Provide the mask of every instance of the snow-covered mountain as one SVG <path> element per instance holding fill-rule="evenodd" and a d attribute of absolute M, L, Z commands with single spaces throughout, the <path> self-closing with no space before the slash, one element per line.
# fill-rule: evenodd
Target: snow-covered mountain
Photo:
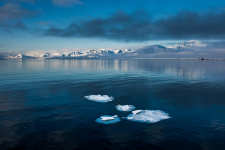
<path fill-rule="evenodd" d="M 147 46 L 139 49 L 132 53 L 135 55 L 145 55 L 149 54 L 162 53 L 174 52 L 174 50 L 172 49 L 170 49 L 166 47 L 159 45 L 149 45 L 151 46 Z"/>
<path fill-rule="evenodd" d="M 112 50 L 100 49 L 98 50 L 88 50 L 84 52 L 74 51 L 76 52 L 65 53 L 67 52 L 63 53 L 45 53 L 43 54 L 43 58 L 77 58 L 75 57 L 84 58 L 89 58 L 96 57 L 109 56 L 109 57 L 111 56 L 120 55 L 120 56 L 126 53 L 130 53 L 134 51 L 129 49 L 121 50 Z"/>
<path fill-rule="evenodd" d="M 193 50 L 198 48 L 201 47 L 207 46 L 206 44 L 201 42 L 197 40 L 191 40 L 186 42 L 185 42 L 170 46 L 167 47 L 159 45 L 152 45 L 144 47 L 143 47 L 139 49 L 134 52 L 135 55 L 144 55 L 148 54 L 165 53 L 182 52 L 193 51 Z"/>
<path fill-rule="evenodd" d="M 166 48 L 178 50 L 184 49 L 187 49 L 199 47 L 203 47 L 207 46 L 207 44 L 199 41 L 197 40 L 189 40 L 189 41 L 181 43 L 175 45 L 169 46 Z"/>
<path fill-rule="evenodd" d="M 27 59 L 34 58 L 47 59 L 56 58 L 63 59 L 84 58 L 89 58 L 110 57 L 133 57 L 144 56 L 148 57 L 150 53 L 151 54 L 164 54 L 180 52 L 194 51 L 200 48 L 207 46 L 206 44 L 196 40 L 191 40 L 189 41 L 170 46 L 167 47 L 159 45 L 152 45 L 143 47 L 136 50 L 127 49 L 111 50 L 102 49 L 94 50 L 89 50 L 82 52 L 78 51 L 70 52 L 62 52 L 58 51 L 43 53 L 40 52 L 37 54 L 33 52 L 28 52 L 24 53 L 14 54 L 11 53 L 6 56 L 0 58 L 7 59 Z"/>
<path fill-rule="evenodd" d="M 56 52 L 56 51 L 44 53 L 42 52 L 33 51 L 22 53 L 11 53 L 13 52 L 5 53 L 0 53 L 0 59 L 38 59 L 47 59 L 56 58 L 54 59 L 60 58 L 64 59 L 81 58 L 91 58 L 106 57 L 125 56 L 125 54 L 134 52 L 132 51 L 134 50 L 128 49 L 112 50 L 101 49 L 97 50 L 88 50 L 84 52 L 75 51 L 73 52 Z"/>
<path fill-rule="evenodd" d="M 4 58 L 9 59 L 22 59 L 23 55 L 22 57 L 22 54 L 18 53 L 20 54 L 15 54 L 9 55 L 6 57 Z"/>

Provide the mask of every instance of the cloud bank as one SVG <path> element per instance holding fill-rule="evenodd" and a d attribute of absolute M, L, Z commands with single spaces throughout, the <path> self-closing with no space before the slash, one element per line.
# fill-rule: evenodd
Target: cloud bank
<path fill-rule="evenodd" d="M 175 15 L 157 19 L 152 19 L 148 13 L 139 11 L 130 14 L 119 11 L 105 18 L 103 17 L 93 18 L 95 19 L 79 20 L 74 22 L 64 28 L 51 27 L 44 31 L 44 35 L 70 38 L 74 37 L 95 38 L 99 38 L 117 41 L 134 42 L 141 42 L 150 40 L 155 39 L 190 39 L 196 38 L 207 39 L 225 39 L 225 12 L 215 13 L 209 13 L 201 14 L 193 12 L 185 11 L 179 13 Z"/>

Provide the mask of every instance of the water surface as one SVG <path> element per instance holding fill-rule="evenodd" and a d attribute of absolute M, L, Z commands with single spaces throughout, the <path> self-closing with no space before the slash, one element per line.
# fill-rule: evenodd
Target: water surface
<path fill-rule="evenodd" d="M 165 60 L 136 59 L 132 60 L 46 60 L 0 61 L 0 150 L 11 149 L 69 149 L 152 149 L 223 149 L 225 146 L 225 61 L 176 60 Z M 118 104 L 125 105 L 134 105 L 136 109 L 149 110 L 162 110 L 169 114 L 172 118 L 154 123 L 143 123 L 135 122 L 124 119 L 117 123 L 113 124 L 101 124 L 94 121 L 102 115 L 119 115 L 120 118 L 128 116 L 131 112 L 121 112 L 115 109 Z M 113 96 L 115 100 L 105 103 L 100 103 L 87 100 L 83 97 L 91 94 L 95 95 L 99 94 Z"/>

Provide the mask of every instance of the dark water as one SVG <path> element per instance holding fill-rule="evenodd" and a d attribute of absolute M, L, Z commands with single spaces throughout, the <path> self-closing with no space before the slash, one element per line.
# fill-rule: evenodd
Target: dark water
<path fill-rule="evenodd" d="M 0 149 L 34 149 L 38 150 L 51 149 L 64 149 L 68 150 L 75 149 L 130 149 L 169 149 L 173 150 L 178 149 L 203 149 L 207 150 L 214 149 L 225 149 L 225 61 L 170 60 L 26 60 L 24 61 L 0 61 Z M 119 123 L 106 125 L 95 122 L 96 119 L 103 115 L 119 115 L 119 117 L 125 117 L 130 113 L 124 112 L 120 112 L 115 109 L 116 104 L 125 104 L 134 105 L 138 109 L 162 110 L 168 113 L 173 118 L 150 124 L 134 122 L 123 119 Z M 101 103 L 85 100 L 84 96 L 91 94 L 104 94 L 115 97 L 114 101 L 106 103 Z"/>

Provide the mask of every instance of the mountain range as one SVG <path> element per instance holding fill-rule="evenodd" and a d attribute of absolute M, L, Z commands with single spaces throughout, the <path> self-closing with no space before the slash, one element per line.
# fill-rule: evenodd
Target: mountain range
<path fill-rule="evenodd" d="M 72 52 L 62 52 L 64 53 L 56 52 L 52 52 L 42 53 L 38 55 L 33 54 L 32 52 L 20 53 L 16 54 L 12 53 L 5 53 L 5 54 L 1 56 L 1 58 L 6 59 L 38 59 L 66 59 L 87 58 L 96 58 L 107 57 L 105 58 L 112 57 L 138 57 L 151 55 L 156 54 L 167 54 L 183 52 L 191 52 L 196 51 L 196 49 L 205 47 L 208 45 L 205 43 L 201 42 L 197 40 L 191 40 L 189 41 L 166 47 L 161 45 L 152 45 L 143 47 L 135 50 L 131 49 L 110 50 L 103 49 L 93 50 L 89 50 L 82 52 L 78 51 Z"/>

